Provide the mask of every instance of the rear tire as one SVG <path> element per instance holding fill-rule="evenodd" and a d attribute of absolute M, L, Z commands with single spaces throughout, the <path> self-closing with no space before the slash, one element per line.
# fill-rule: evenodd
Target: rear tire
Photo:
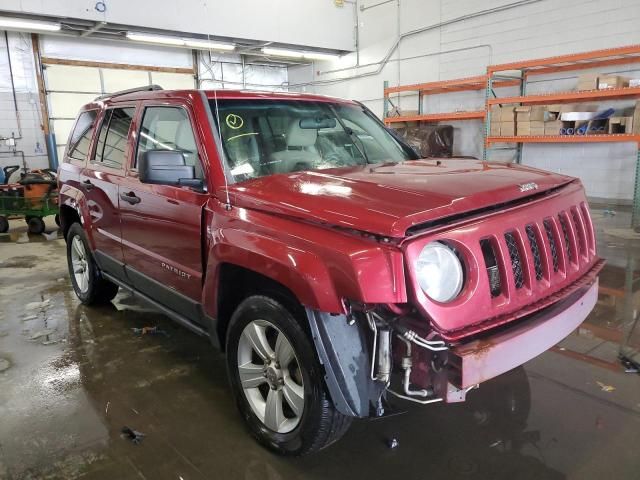
<path fill-rule="evenodd" d="M 31 217 L 27 219 L 28 229 L 29 233 L 36 235 L 42 234 L 45 230 L 45 223 L 41 217 Z"/>
<path fill-rule="evenodd" d="M 343 436 L 351 424 L 352 418 L 344 415 L 336 410 L 324 385 L 324 372 L 316 357 L 314 346 L 299 322 L 287 308 L 272 298 L 260 295 L 254 295 L 244 300 L 238 307 L 231 318 L 226 343 L 228 373 L 236 403 L 252 434 L 259 442 L 274 452 L 284 455 L 302 455 L 323 449 Z M 274 404 L 271 395 L 278 399 L 279 407 L 269 408 Z M 247 344 L 252 352 L 247 355 Z M 259 345 L 256 349 L 256 337 Z"/>
<path fill-rule="evenodd" d="M 110 302 L 116 295 L 118 291 L 118 286 L 103 277 L 91 253 L 90 247 L 85 233 L 82 227 L 79 223 L 74 223 L 70 228 L 67 234 L 67 256 L 69 272 L 72 285 L 77 296 L 83 304 L 88 305 L 102 304 Z"/>
<path fill-rule="evenodd" d="M 0 216 L 0 233 L 6 233 L 9 229 L 9 224 L 8 219 L 4 216 Z"/>

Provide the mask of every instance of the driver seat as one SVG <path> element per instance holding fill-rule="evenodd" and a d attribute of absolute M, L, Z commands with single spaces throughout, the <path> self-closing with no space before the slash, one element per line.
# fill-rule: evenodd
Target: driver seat
<path fill-rule="evenodd" d="M 304 129 L 300 127 L 300 119 L 296 118 L 291 121 L 286 132 L 285 137 L 287 146 L 286 150 L 275 152 L 270 155 L 271 163 L 275 173 L 287 173 L 304 169 L 313 168 L 321 159 L 319 155 L 315 150 L 315 146 L 318 135 L 317 129 Z"/>

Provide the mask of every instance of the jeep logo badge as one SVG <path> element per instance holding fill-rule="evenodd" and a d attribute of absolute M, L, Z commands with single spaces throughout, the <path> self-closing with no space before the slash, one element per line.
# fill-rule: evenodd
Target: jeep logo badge
<path fill-rule="evenodd" d="M 524 192 L 538 189 L 538 185 L 534 182 L 531 182 L 527 183 L 518 185 L 520 192 Z"/>

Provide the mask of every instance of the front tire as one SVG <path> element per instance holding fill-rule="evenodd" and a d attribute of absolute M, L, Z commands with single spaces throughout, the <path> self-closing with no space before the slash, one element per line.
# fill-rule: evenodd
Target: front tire
<path fill-rule="evenodd" d="M 69 273 L 72 285 L 77 296 L 83 304 L 88 305 L 101 304 L 110 302 L 116 295 L 119 287 L 103 277 L 92 255 L 86 235 L 82 227 L 79 223 L 74 223 L 70 228 L 67 235 L 67 256 Z"/>
<path fill-rule="evenodd" d="M 326 447 L 340 438 L 350 426 L 352 418 L 341 414 L 335 408 L 325 388 L 322 368 L 316 358 L 314 347 L 306 333 L 291 312 L 271 297 L 256 295 L 247 298 L 238 307 L 231 318 L 226 343 L 228 373 L 236 403 L 252 434 L 259 442 L 277 453 L 285 455 L 304 455 Z"/>

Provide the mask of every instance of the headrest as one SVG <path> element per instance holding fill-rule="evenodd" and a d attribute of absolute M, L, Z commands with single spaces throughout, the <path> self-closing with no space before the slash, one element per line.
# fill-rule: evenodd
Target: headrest
<path fill-rule="evenodd" d="M 307 147 L 315 145 L 317 138 L 317 129 L 304 129 L 300 128 L 300 119 L 294 119 L 290 124 L 286 135 L 287 147 Z"/>

